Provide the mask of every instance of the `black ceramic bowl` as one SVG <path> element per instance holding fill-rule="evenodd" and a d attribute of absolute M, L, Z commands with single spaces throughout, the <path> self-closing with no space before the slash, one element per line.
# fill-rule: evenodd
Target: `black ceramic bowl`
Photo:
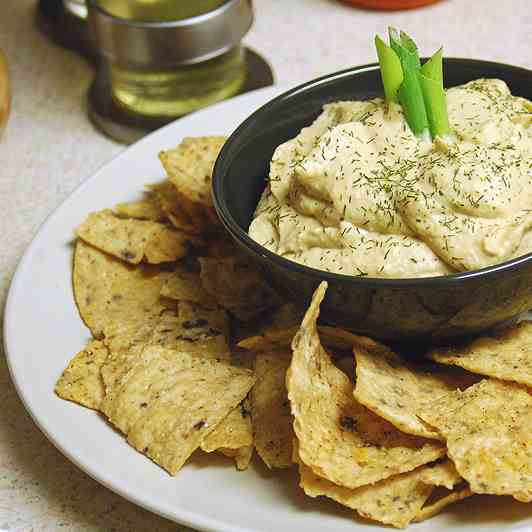
<path fill-rule="evenodd" d="M 325 103 L 340 100 L 361 100 L 382 96 L 381 81 L 378 65 L 368 65 L 341 71 L 304 84 L 272 100 L 249 117 L 230 137 L 221 152 L 215 166 L 213 178 L 214 203 L 221 221 L 239 246 L 253 258 L 270 283 L 288 299 L 306 303 L 321 280 L 328 280 L 329 288 L 321 312 L 324 321 L 383 339 L 398 340 L 444 339 L 475 333 L 506 321 L 532 307 L 532 254 L 487 268 L 448 276 L 411 279 L 382 279 L 332 274 L 297 264 L 268 251 L 250 238 L 247 231 L 269 170 L 269 162 L 276 147 L 294 136 L 317 117 Z M 445 59 L 446 84 L 451 87 L 478 78 L 499 78 L 506 81 L 513 94 L 532 99 L 532 71 L 496 63 L 464 59 Z"/>

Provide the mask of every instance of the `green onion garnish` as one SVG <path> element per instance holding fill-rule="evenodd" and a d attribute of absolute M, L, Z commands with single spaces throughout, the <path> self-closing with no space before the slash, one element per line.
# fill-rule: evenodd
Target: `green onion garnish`
<path fill-rule="evenodd" d="M 420 85 L 422 90 L 431 133 L 433 138 L 438 136 L 444 138 L 450 134 L 450 130 L 447 111 L 446 100 L 443 84 L 443 74 L 442 49 L 440 49 L 422 66 L 418 74 Z"/>
<path fill-rule="evenodd" d="M 403 33 L 400 36 L 395 28 L 390 28 L 389 32 L 391 46 L 398 56 L 402 67 L 404 79 L 398 92 L 399 100 L 403 107 L 406 119 L 413 133 L 420 138 L 425 139 L 430 139 L 429 126 L 423 95 L 418 77 L 418 73 L 420 66 L 420 61 L 416 45 L 413 40 Z"/>
<path fill-rule="evenodd" d="M 374 39 L 381 69 L 381 74 L 387 103 L 400 101 L 406 120 L 413 133 L 421 139 L 428 140 L 437 136 L 444 137 L 450 135 L 443 81 L 442 50 L 438 51 L 433 57 L 422 66 L 420 60 L 417 46 L 413 39 L 404 32 L 398 32 L 395 28 L 389 27 L 390 47 L 378 36 Z"/>
<path fill-rule="evenodd" d="M 382 80 L 384 88 L 386 102 L 398 102 L 398 91 L 403 81 L 403 72 L 399 58 L 390 46 L 389 46 L 377 35 L 375 38 L 375 44 L 379 60 Z"/>

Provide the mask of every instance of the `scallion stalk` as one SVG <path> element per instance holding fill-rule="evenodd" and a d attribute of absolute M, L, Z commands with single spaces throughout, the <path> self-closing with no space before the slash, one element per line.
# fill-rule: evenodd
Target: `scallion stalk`
<path fill-rule="evenodd" d="M 444 138 L 450 136 L 450 131 L 443 80 L 443 70 L 442 49 L 440 49 L 424 64 L 418 72 L 418 77 L 423 96 L 431 134 L 433 138 L 438 136 Z"/>
<path fill-rule="evenodd" d="M 400 87 L 398 92 L 399 100 L 403 107 L 406 119 L 413 133 L 420 138 L 426 140 L 430 140 L 429 124 L 422 91 L 418 74 L 420 67 L 420 61 L 416 44 L 409 36 L 404 33 L 399 34 L 394 28 L 390 28 L 389 31 L 391 48 L 393 49 L 399 58 L 403 72 L 403 82 Z"/>
<path fill-rule="evenodd" d="M 400 60 L 395 51 L 382 40 L 378 34 L 375 38 L 375 44 L 379 60 L 381 76 L 385 94 L 386 103 L 394 102 L 398 102 L 398 92 L 403 80 L 403 73 Z"/>

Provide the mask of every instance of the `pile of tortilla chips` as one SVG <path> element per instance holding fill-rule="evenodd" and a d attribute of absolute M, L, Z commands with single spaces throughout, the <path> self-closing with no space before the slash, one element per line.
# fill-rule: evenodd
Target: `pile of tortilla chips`
<path fill-rule="evenodd" d="M 522 502 L 532 502 L 532 323 L 524 322 L 493 337 L 480 338 L 470 344 L 432 350 L 422 363 L 402 357 L 380 342 L 318 323 L 320 305 L 328 289 L 325 282 L 319 286 L 306 313 L 283 300 L 267 286 L 257 268 L 226 239 L 214 212 L 210 189 L 212 167 L 224 140 L 220 137 L 187 138 L 176 148 L 160 154 L 168 179 L 149 187 L 143 199 L 91 214 L 78 229 L 73 271 L 74 296 L 81 316 L 94 338 L 70 362 L 55 387 L 58 396 L 101 412 L 126 438 L 128 443 L 174 476 L 195 451 L 223 453 L 241 470 L 249 467 L 254 450 L 268 468 L 298 468 L 301 487 L 309 497 L 326 496 L 370 519 L 400 528 L 435 515 L 451 503 L 479 493 L 511 496 Z"/>

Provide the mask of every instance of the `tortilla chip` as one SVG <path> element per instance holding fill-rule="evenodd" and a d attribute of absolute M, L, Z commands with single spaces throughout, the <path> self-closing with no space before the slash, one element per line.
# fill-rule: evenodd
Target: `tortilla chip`
<path fill-rule="evenodd" d="M 221 453 L 228 457 L 234 458 L 236 465 L 237 469 L 240 471 L 246 470 L 248 468 L 252 458 L 254 449 L 253 444 L 249 446 L 244 447 L 237 449 L 227 449 L 223 448 L 219 449 Z"/>
<path fill-rule="evenodd" d="M 412 470 L 419 466 L 437 459 L 445 454 L 445 449 L 440 443 L 404 434 L 354 400 L 352 382 L 343 372 L 334 366 L 328 354 L 321 345 L 316 323 L 319 313 L 319 306 L 325 294 L 327 283 L 323 282 L 316 291 L 299 331 L 292 344 L 293 356 L 287 375 L 288 395 L 294 420 L 294 430 L 299 442 L 299 458 L 316 474 L 342 486 L 353 488 L 376 482 L 394 475 Z"/>
<path fill-rule="evenodd" d="M 229 362 L 231 356 L 227 341 L 228 331 L 228 322 L 226 312 L 220 309 L 212 310 L 186 302 L 180 302 L 177 310 L 166 309 L 143 323 L 134 331 L 128 322 L 120 328 L 113 330 L 105 340 L 111 352 L 102 367 L 102 375 L 106 388 L 106 396 L 101 409 L 108 415 L 112 415 L 113 403 L 115 396 L 114 386 L 124 384 L 122 380 L 147 345 L 158 346 L 183 352 L 198 358 Z"/>
<path fill-rule="evenodd" d="M 56 394 L 64 399 L 76 402 L 91 409 L 98 410 L 105 394 L 104 386 L 100 373 L 100 369 L 104 361 L 108 354 L 108 350 L 101 341 L 93 340 L 71 360 L 68 366 L 63 372 L 56 385 L 55 390 Z"/>
<path fill-rule="evenodd" d="M 96 338 L 101 338 L 110 331 L 128 323 L 134 332 L 151 316 L 158 316 L 164 307 L 160 304 L 159 297 L 163 279 L 160 270 L 157 266 L 141 265 L 135 268 L 89 245 L 82 240 L 77 240 L 74 260 L 73 283 L 75 300 L 83 320 Z"/>
<path fill-rule="evenodd" d="M 201 445 L 201 449 L 207 453 L 215 451 L 222 448 L 235 450 L 243 447 L 247 447 L 253 444 L 253 438 L 250 413 L 243 402 L 232 410 L 208 436 L 204 440 Z"/>
<path fill-rule="evenodd" d="M 406 433 L 429 438 L 442 439 L 438 431 L 424 424 L 416 415 L 420 408 L 440 397 L 457 389 L 464 389 L 478 381 L 478 377 L 462 370 L 452 371 L 443 366 L 414 364 L 401 358 L 384 345 L 366 338 L 366 348 L 356 344 L 353 349 L 356 360 L 356 380 L 354 398 L 373 412 L 391 423 L 400 430 Z"/>
<path fill-rule="evenodd" d="M 257 381 L 251 392 L 251 406 L 254 443 L 260 457 L 269 468 L 283 468 L 292 466 L 292 441 L 294 437 L 291 412 L 286 389 L 286 372 L 290 364 L 291 352 L 288 348 L 271 352 L 264 352 L 256 354 L 255 371 Z"/>
<path fill-rule="evenodd" d="M 226 139 L 225 137 L 187 137 L 174 149 L 160 152 L 159 157 L 167 173 L 170 180 L 175 186 L 178 191 L 190 200 L 203 205 L 212 206 L 211 183 L 212 171 L 217 157 Z"/>
<path fill-rule="evenodd" d="M 298 444 L 294 441 L 295 458 L 299 465 L 300 479 L 300 485 L 309 497 L 326 496 L 345 506 L 355 510 L 361 516 L 400 528 L 404 528 L 423 514 L 423 505 L 432 498 L 432 494 L 437 490 L 438 482 L 449 479 L 452 466 L 448 460 L 442 463 L 424 465 L 410 472 L 398 475 L 385 479 L 373 484 L 352 489 L 337 485 L 315 474 L 298 459 Z M 457 483 L 462 480 L 457 474 Z"/>
<path fill-rule="evenodd" d="M 133 202 L 123 203 L 117 204 L 114 208 L 114 212 L 120 217 L 127 218 L 131 218 L 143 220 L 150 220 L 156 222 L 163 222 L 166 218 L 164 213 L 154 196 L 148 195 L 145 199 Z"/>
<path fill-rule="evenodd" d="M 173 271 L 167 273 L 164 280 L 161 290 L 161 296 L 171 299 L 178 300 L 185 300 L 204 305 L 210 307 L 217 306 L 214 298 L 205 292 L 202 285 L 199 273 L 193 272 L 182 265 L 178 264 Z"/>
<path fill-rule="evenodd" d="M 214 163 L 226 139 L 226 137 L 187 137 L 174 149 L 160 152 L 159 157 L 170 181 L 174 184 L 179 196 L 181 206 L 192 219 L 196 226 L 205 228 L 213 222 L 217 223 L 217 218 L 213 207 L 211 189 L 211 180 Z"/>
<path fill-rule="evenodd" d="M 453 461 L 459 474 L 468 482 L 473 492 L 500 495 L 511 495 L 518 500 L 524 502 L 532 502 L 532 448 L 531 444 L 532 410 L 532 396 L 529 390 L 519 385 L 493 379 L 487 379 L 465 390 L 450 393 L 425 406 L 419 414 L 422 419 L 438 430 L 446 440 L 449 456 Z"/>
<path fill-rule="evenodd" d="M 148 456 L 174 476 L 187 459 L 203 440 L 246 396 L 255 381 L 251 371 L 230 366 L 222 362 L 200 359 L 187 354 L 157 347 L 148 347 L 130 371 L 132 374 L 120 391 L 116 400 L 118 407 L 110 421 L 127 434 L 128 443 Z"/>
<path fill-rule="evenodd" d="M 420 522 L 430 518 L 439 513 L 446 507 L 451 504 L 460 501 L 474 494 L 466 484 L 464 484 L 451 491 L 440 488 L 434 491 L 418 514 L 413 520 L 413 522 Z"/>
<path fill-rule="evenodd" d="M 250 260 L 243 257 L 231 257 L 221 258 L 201 257 L 199 261 L 201 265 L 201 280 L 205 291 L 215 299 L 219 305 L 231 312 L 238 318 L 244 321 L 254 318 L 268 309 L 272 308 L 280 303 L 278 296 L 271 290 Z"/>
<path fill-rule="evenodd" d="M 354 510 L 363 517 L 401 528 L 405 527 L 421 515 L 423 506 L 436 489 L 424 472 L 432 466 L 422 466 L 410 472 L 398 475 L 385 479 L 373 484 L 352 489 L 337 485 L 313 473 L 311 469 L 299 462 L 300 485 L 309 497 L 326 496 L 345 506 Z M 436 465 L 431 469 L 439 469 L 442 465 Z"/>
<path fill-rule="evenodd" d="M 148 188 L 153 191 L 157 199 L 159 207 L 162 211 L 167 219 L 177 228 L 185 231 L 196 232 L 197 230 L 189 216 L 185 212 L 180 204 L 180 200 L 179 195 L 175 187 L 170 181 L 167 180 L 160 183 L 149 185 Z"/>
<path fill-rule="evenodd" d="M 452 364 L 473 372 L 497 378 L 503 380 L 514 381 L 532 387 L 532 321 L 523 321 L 518 324 L 508 328 L 493 336 L 486 336 L 475 340 L 470 344 L 461 346 L 434 350 L 427 355 L 432 359 L 443 364 Z"/>
<path fill-rule="evenodd" d="M 186 233 L 172 229 L 163 224 L 147 220 L 125 219 L 115 216 L 111 210 L 104 210 L 89 215 L 86 221 L 75 231 L 79 237 L 95 247 L 132 264 L 138 264 L 145 258 L 147 262 L 157 264 L 162 262 L 173 261 L 183 257 L 187 252 L 187 245 L 188 239 Z"/>

